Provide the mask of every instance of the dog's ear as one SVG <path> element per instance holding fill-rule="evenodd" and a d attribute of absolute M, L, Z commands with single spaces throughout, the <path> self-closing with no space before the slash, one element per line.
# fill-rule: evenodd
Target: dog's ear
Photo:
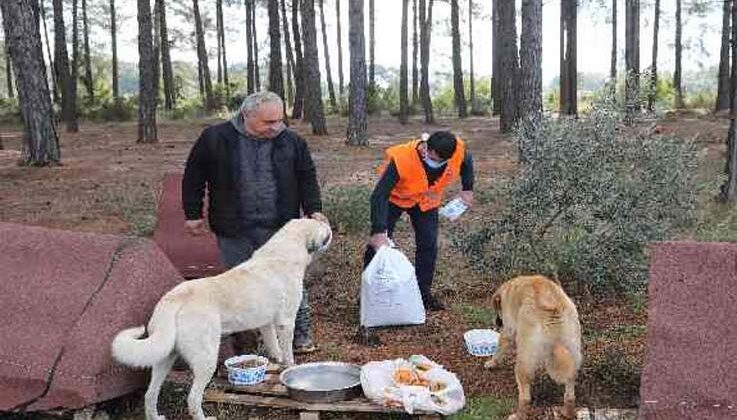
<path fill-rule="evenodd" d="M 492 296 L 491 301 L 493 309 L 497 312 L 501 312 L 501 294 L 499 290 Z"/>
<path fill-rule="evenodd" d="M 494 294 L 491 299 L 492 307 L 495 313 L 495 323 L 496 327 L 500 329 L 503 328 L 503 320 L 501 314 L 502 314 L 501 305 L 501 291 L 499 288 Z"/>

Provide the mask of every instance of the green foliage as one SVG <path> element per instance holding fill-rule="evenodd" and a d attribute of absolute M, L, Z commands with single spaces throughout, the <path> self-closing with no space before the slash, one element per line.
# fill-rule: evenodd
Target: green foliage
<path fill-rule="evenodd" d="M 505 418 L 514 411 L 516 402 L 513 398 L 476 397 L 468 398 L 465 409 L 460 413 L 448 418 L 452 420 L 500 420 Z"/>
<path fill-rule="evenodd" d="M 328 218 L 335 231 L 345 233 L 356 234 L 364 232 L 368 230 L 370 222 L 370 200 L 371 190 L 369 186 L 365 185 L 343 185 L 332 187 L 324 190 L 324 213 Z"/>
<path fill-rule="evenodd" d="M 82 113 L 84 117 L 94 120 L 113 121 L 129 121 L 137 118 L 138 112 L 138 97 L 124 97 L 116 102 L 111 98 L 104 101 L 96 101 L 90 104 L 86 104 Z"/>
<path fill-rule="evenodd" d="M 518 177 L 500 187 L 498 201 L 504 209 L 485 217 L 477 230 L 468 235 L 460 234 L 453 240 L 471 259 L 475 268 L 504 277 L 531 272 L 547 273 L 597 293 L 634 293 L 642 289 L 646 280 L 646 263 L 645 246 L 650 242 L 667 238 L 692 220 L 694 204 L 695 151 L 692 146 L 677 139 L 655 138 L 646 132 L 624 131 L 619 123 L 621 116 L 607 106 L 599 106 L 585 119 L 546 119 L 521 124 L 516 134 L 524 157 Z"/>
<path fill-rule="evenodd" d="M 185 99 L 179 99 L 172 110 L 161 110 L 160 113 L 163 117 L 175 120 L 182 119 L 192 119 L 205 117 L 207 114 L 205 110 L 202 98 L 197 96 Z"/>
<path fill-rule="evenodd" d="M 383 111 L 387 111 L 392 115 L 398 115 L 399 109 L 399 99 L 398 86 L 391 84 L 384 88 L 376 85 L 374 88 L 368 88 L 367 104 L 368 115 L 380 115 Z"/>
<path fill-rule="evenodd" d="M 456 115 L 457 111 L 455 105 L 455 92 L 452 78 L 446 84 L 441 87 L 438 92 L 433 98 L 433 104 L 434 112 L 438 115 Z M 491 83 L 489 77 L 476 79 L 475 83 L 476 97 L 476 104 L 475 115 L 487 115 L 491 104 Z M 464 94 L 466 99 L 468 113 L 472 114 L 470 91 L 470 82 L 468 77 L 464 77 Z"/>
<path fill-rule="evenodd" d="M 0 121 L 16 121 L 20 119 L 20 111 L 17 97 L 15 98 L 0 98 Z"/>

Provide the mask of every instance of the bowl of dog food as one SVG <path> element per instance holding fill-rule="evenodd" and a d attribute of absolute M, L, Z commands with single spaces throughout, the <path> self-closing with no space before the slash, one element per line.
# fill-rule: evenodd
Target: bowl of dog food
<path fill-rule="evenodd" d="M 499 338 L 500 334 L 498 332 L 488 329 L 473 329 L 464 333 L 464 339 L 468 352 L 472 355 L 482 357 L 486 357 L 494 355 L 498 348 Z"/>
<path fill-rule="evenodd" d="M 235 385 L 254 385 L 264 381 L 269 360 L 265 357 L 251 354 L 232 356 L 224 362 L 228 372 L 228 378 L 229 382 Z"/>

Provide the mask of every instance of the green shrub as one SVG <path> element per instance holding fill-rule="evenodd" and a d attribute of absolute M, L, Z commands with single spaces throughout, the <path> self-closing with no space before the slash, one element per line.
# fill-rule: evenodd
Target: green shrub
<path fill-rule="evenodd" d="M 329 188 L 324 191 L 324 212 L 335 231 L 354 234 L 363 232 L 367 232 L 370 226 L 370 203 L 371 187 L 364 185 L 345 185 Z"/>
<path fill-rule="evenodd" d="M 20 118 L 20 112 L 18 100 L 17 98 L 0 98 L 0 121 L 18 121 Z"/>
<path fill-rule="evenodd" d="M 470 256 L 474 267 L 505 277 L 524 273 L 541 272 L 572 282 L 593 292 L 631 293 L 640 290 L 646 282 L 646 246 L 649 242 L 666 239 L 676 229 L 688 225 L 692 219 L 694 203 L 695 152 L 693 146 L 676 139 L 654 138 L 646 132 L 624 131 L 620 124 L 621 115 L 608 107 L 598 106 L 586 119 L 544 119 L 520 124 L 516 136 L 525 157 L 518 176 L 499 188 L 498 202 L 503 204 L 503 209 L 488 217 L 471 234 L 455 233 L 454 243 Z"/>
<path fill-rule="evenodd" d="M 106 101 L 87 105 L 87 117 L 94 120 L 113 121 L 130 121 L 137 117 L 138 113 L 138 97 L 125 97 L 120 99 L 116 102 L 111 99 Z"/>

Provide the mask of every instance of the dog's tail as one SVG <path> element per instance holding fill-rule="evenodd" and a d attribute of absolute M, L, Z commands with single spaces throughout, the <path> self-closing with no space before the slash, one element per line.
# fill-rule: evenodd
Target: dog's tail
<path fill-rule="evenodd" d="M 146 327 L 140 326 L 126 329 L 117 334 L 111 345 L 112 355 L 118 362 L 134 367 L 150 367 L 168 356 L 174 349 L 176 337 L 176 315 L 182 304 L 164 300 L 156 307 L 149 323 L 149 337 L 141 338 L 146 332 Z"/>

